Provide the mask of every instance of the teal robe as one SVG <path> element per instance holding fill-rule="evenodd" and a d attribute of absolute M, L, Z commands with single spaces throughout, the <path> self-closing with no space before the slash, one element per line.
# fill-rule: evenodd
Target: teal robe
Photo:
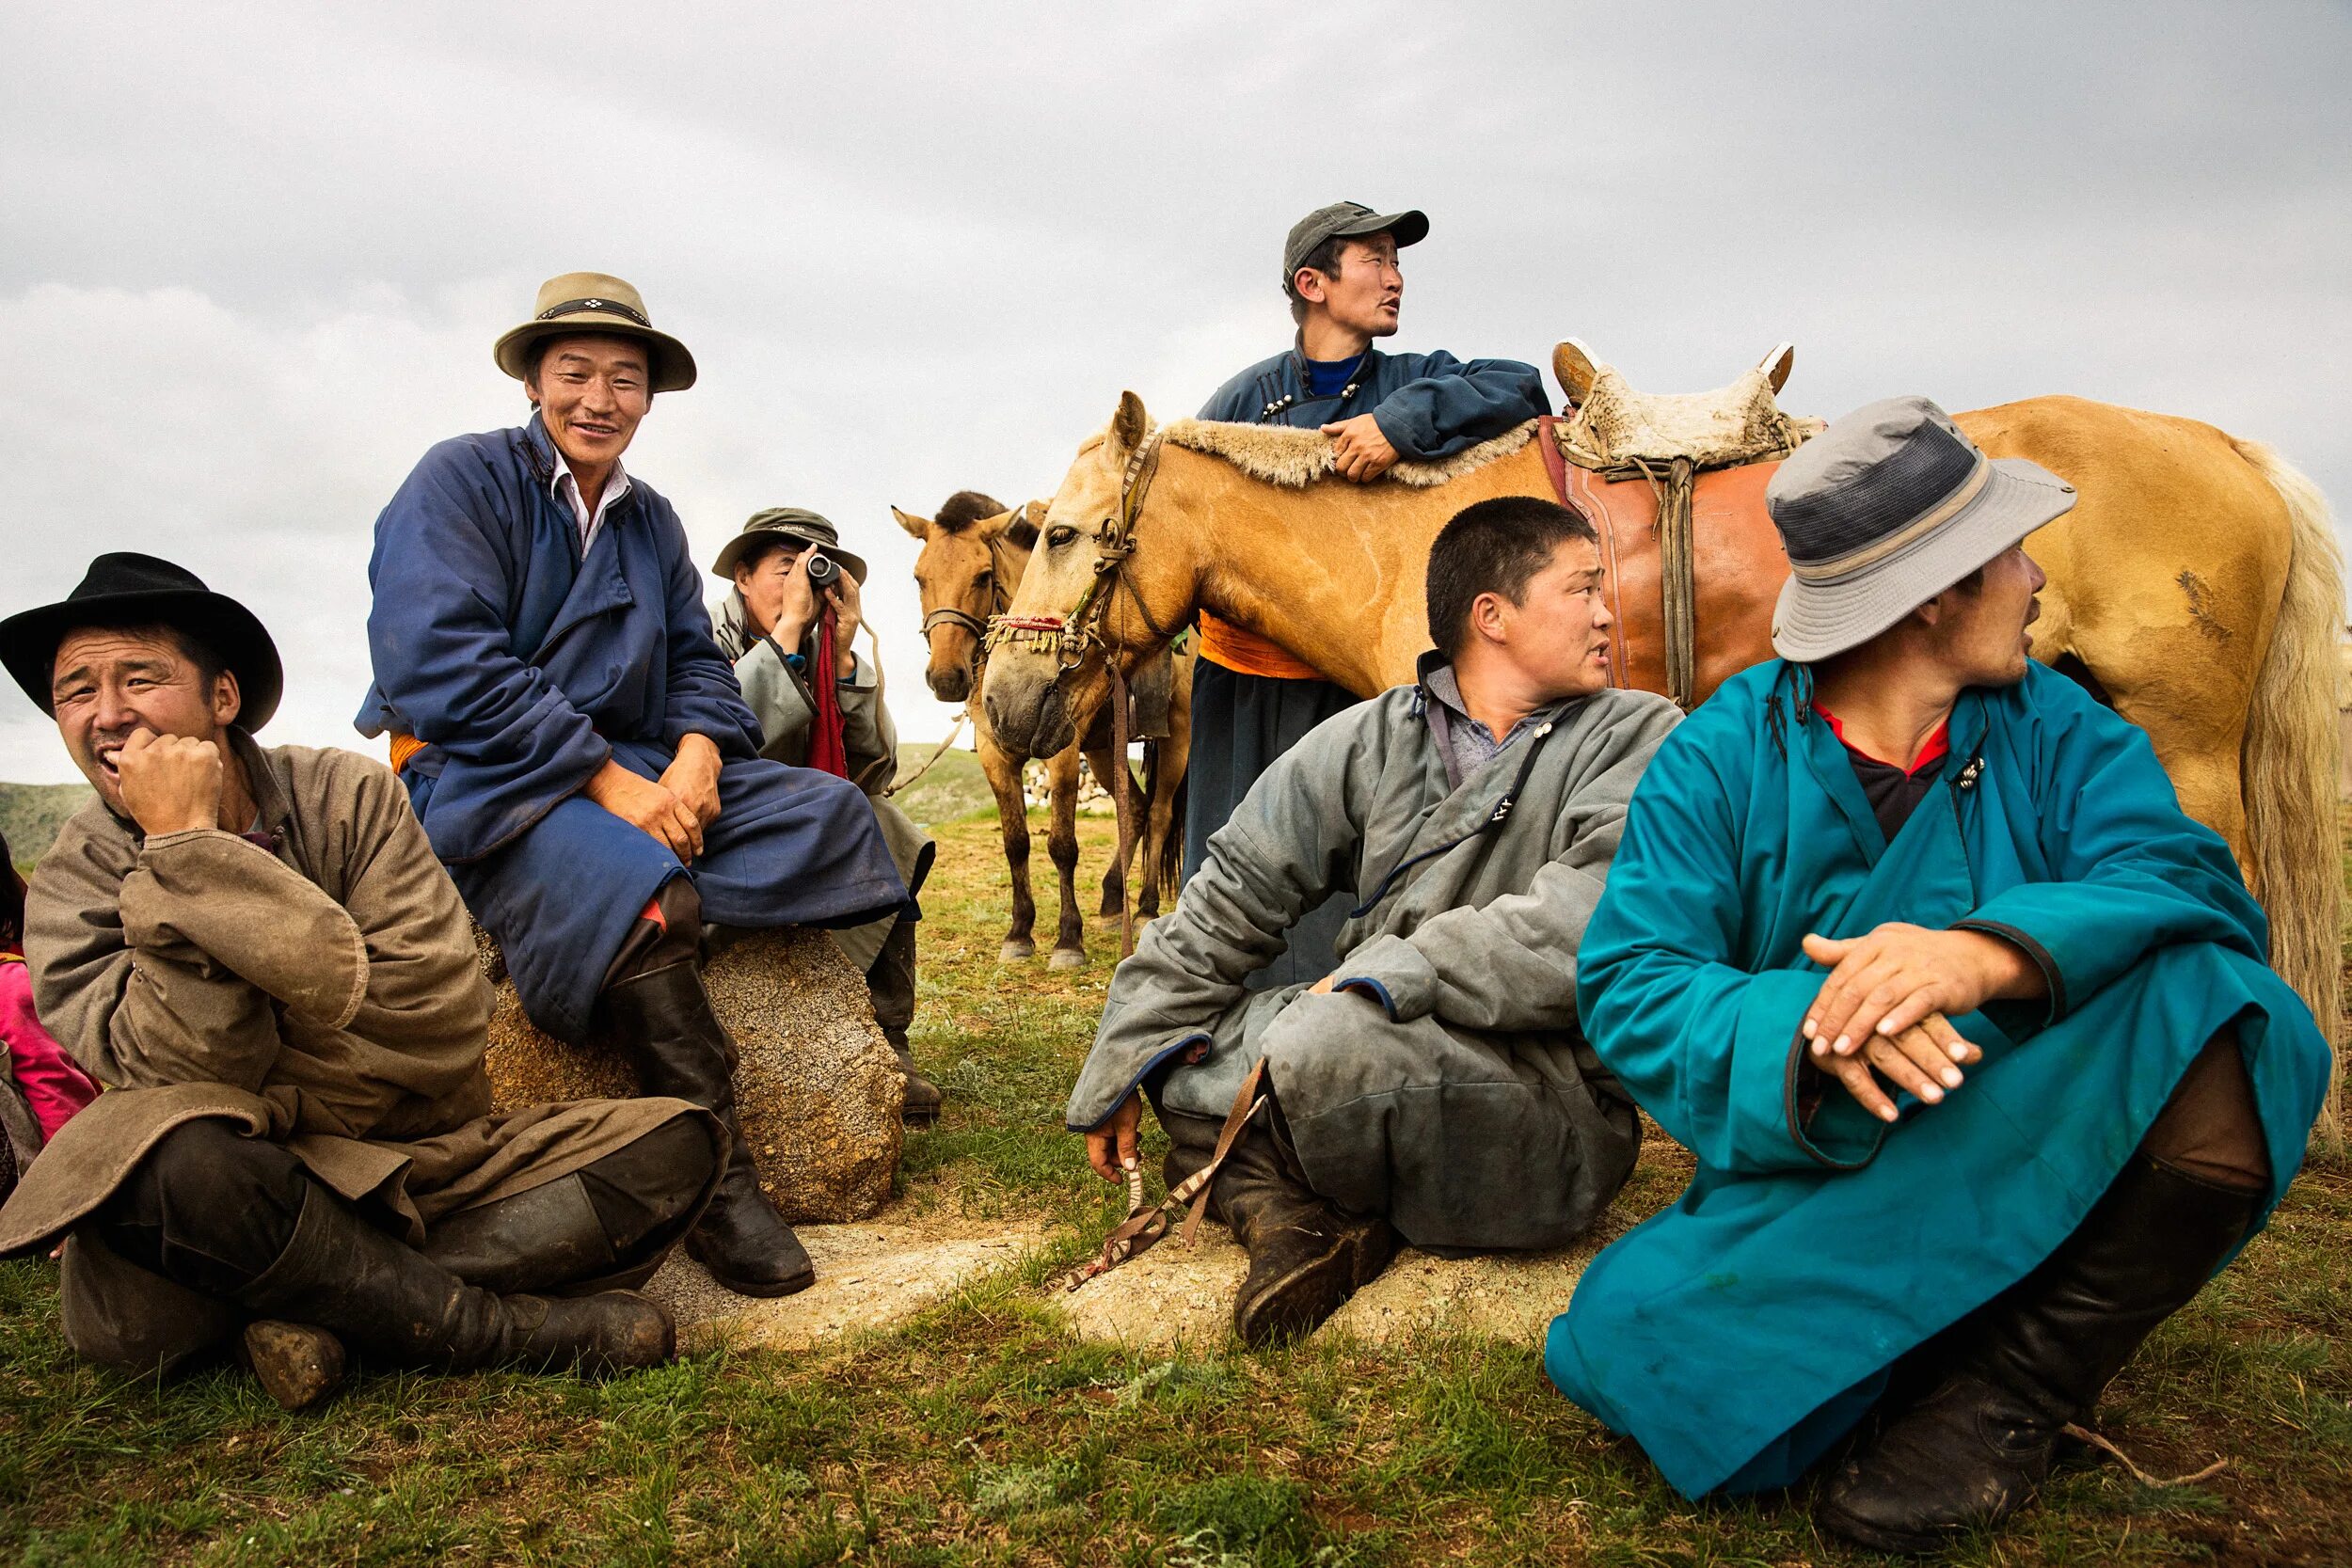
<path fill-rule="evenodd" d="M 1887 844 L 1839 742 L 1810 709 L 1810 671 L 1773 660 L 1729 681 L 1664 743 L 1638 789 L 1608 884 L 1579 953 L 1580 1010 L 1596 1050 L 1646 1111 L 1698 1160 L 1682 1197 L 1597 1257 L 1548 1336 L 1546 1370 L 1563 1391 L 1614 1431 L 1632 1435 L 1684 1496 L 1766 1489 L 1792 1482 L 1866 1412 L 1897 1359 L 2025 1275 L 2075 1228 L 2141 1141 L 2200 1048 L 2234 1022 L 2270 1148 L 2274 1205 L 2298 1167 L 2328 1079 L 2329 1050 L 2305 1006 L 2265 965 L 2266 923 L 2220 838 L 2185 816 L 2145 735 L 2040 664 L 2016 688 L 1970 689 L 1956 705 L 1943 778 Z M 1801 1103 L 1801 1022 L 1824 975 L 1799 946 L 1806 932 L 1853 938 L 1889 921 L 1994 932 L 2021 945 L 2045 972 L 2047 1002 L 1995 1003 L 1953 1023 L 1987 1055 L 1942 1105 L 1899 1097 L 1900 1122 L 1882 1125 L 1832 1082 L 1808 1117 Z"/>

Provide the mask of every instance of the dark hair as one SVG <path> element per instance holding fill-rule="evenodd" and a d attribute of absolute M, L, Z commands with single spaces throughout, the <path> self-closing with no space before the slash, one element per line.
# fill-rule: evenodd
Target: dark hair
<path fill-rule="evenodd" d="M 16 872 L 5 834 L 0 832 L 0 950 L 22 952 L 24 925 L 24 885 Z"/>
<path fill-rule="evenodd" d="M 1496 592 L 1518 606 L 1531 578 L 1547 566 L 1559 546 L 1570 540 L 1597 541 L 1591 524 L 1568 507 L 1538 497 L 1506 496 L 1477 502 L 1460 511 L 1445 525 L 1431 546 L 1426 578 L 1428 627 L 1432 642 L 1448 660 L 1456 657 L 1466 639 L 1470 610 L 1480 594 Z"/>
<path fill-rule="evenodd" d="M 738 558 L 733 568 L 734 572 L 757 571 L 768 559 L 781 552 L 787 552 L 796 555 L 810 547 L 810 542 L 800 537 L 771 533 L 759 542 L 747 546 Z"/>
<path fill-rule="evenodd" d="M 1283 279 L 1283 290 L 1289 300 L 1294 322 L 1302 325 L 1309 311 L 1309 303 L 1296 289 L 1295 277 L 1298 268 L 1311 268 L 1327 277 L 1339 276 L 1343 249 L 1351 239 L 1360 239 L 1366 236 L 1334 236 L 1327 238 L 1311 249 Z"/>

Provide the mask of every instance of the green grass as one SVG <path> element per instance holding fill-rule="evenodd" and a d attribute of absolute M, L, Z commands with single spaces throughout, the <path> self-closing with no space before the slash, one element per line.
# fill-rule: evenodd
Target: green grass
<path fill-rule="evenodd" d="M 993 823 L 948 824 L 927 908 L 918 1053 L 951 1092 L 939 1130 L 911 1138 L 902 1180 L 914 1204 L 1062 1222 L 1045 1254 L 958 1293 L 912 1323 L 813 1354 L 723 1353 L 603 1386 L 510 1375 L 366 1377 L 321 1415 L 286 1417 L 232 1370 L 211 1371 L 161 1387 L 76 1365 L 59 1339 L 51 1264 L 0 1265 L 0 1562 L 331 1563 L 1171 1564 L 1199 1568 L 1431 1563 L 1679 1565 L 1858 1561 L 1816 1538 L 1801 1505 L 1783 1498 L 1694 1506 L 1663 1488 L 1643 1458 L 1551 1391 L 1534 1349 L 1450 1338 L 1383 1349 L 1327 1337 L 1280 1354 L 1140 1354 L 1072 1338 L 1033 1288 L 1103 1233 L 1117 1203 L 1059 1129 L 1063 1092 L 1090 1035 L 1117 940 L 1115 922 L 1089 921 L 1094 965 L 1073 974 L 994 961 L 1005 914 Z M 2343 1563 L 2352 1533 L 2352 1166 L 2315 1165 L 2244 1261 L 2157 1335 L 2102 1406 L 2101 1426 L 2150 1470 L 2177 1475 L 2226 1454 L 2230 1468 L 2197 1487 L 2150 1492 L 2110 1466 L 2066 1476 L 2001 1539 L 1970 1544 L 1950 1560 L 2011 1564 Z M 1653 1208 L 1674 1193 L 1687 1164 L 1655 1138 L 1629 1198 Z M 1109 823 L 1088 820 L 1088 872 L 1099 879 Z"/>

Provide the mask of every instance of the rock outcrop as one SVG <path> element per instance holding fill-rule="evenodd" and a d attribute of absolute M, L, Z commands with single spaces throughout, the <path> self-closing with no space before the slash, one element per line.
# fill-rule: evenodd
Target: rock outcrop
<path fill-rule="evenodd" d="M 864 981 L 824 932 L 786 928 L 745 935 L 712 957 L 704 976 L 718 1015 L 737 1042 L 740 1055 L 735 1077 L 740 1120 L 766 1191 L 793 1222 L 842 1223 L 868 1219 L 889 1199 L 902 1145 L 905 1081 L 873 1017 Z M 599 1043 L 575 1048 L 546 1035 L 528 1022 L 495 943 L 477 931 L 484 968 L 496 991 L 486 1066 L 499 1107 L 588 1098 L 627 1097 L 641 1092 L 635 1069 L 620 1050 Z"/>

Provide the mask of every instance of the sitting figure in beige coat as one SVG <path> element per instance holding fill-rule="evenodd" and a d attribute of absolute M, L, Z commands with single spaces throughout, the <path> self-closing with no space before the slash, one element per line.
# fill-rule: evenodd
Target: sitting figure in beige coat
<path fill-rule="evenodd" d="M 506 1366 L 600 1373 L 661 1363 L 674 1354 L 673 1325 L 659 1306 L 625 1289 L 645 1278 L 707 1205 L 725 1155 L 715 1117 L 679 1100 L 583 1101 L 492 1114 L 483 1058 L 490 1004 L 463 908 L 391 771 L 352 752 L 256 744 L 283 687 L 278 656 L 258 619 L 180 567 L 141 554 L 101 555 L 70 598 L 0 621 L 0 662 L 45 711 L 99 796 L 71 819 L 31 879 L 24 940 L 41 1021 L 107 1091 L 60 1131 L 0 1213 L 0 1254 L 65 1243 L 61 1306 L 66 1337 L 80 1354 L 139 1372 L 164 1371 L 238 1338 L 266 1389 L 290 1409 L 315 1402 L 342 1378 L 346 1349 L 378 1365 L 453 1370 Z"/>

